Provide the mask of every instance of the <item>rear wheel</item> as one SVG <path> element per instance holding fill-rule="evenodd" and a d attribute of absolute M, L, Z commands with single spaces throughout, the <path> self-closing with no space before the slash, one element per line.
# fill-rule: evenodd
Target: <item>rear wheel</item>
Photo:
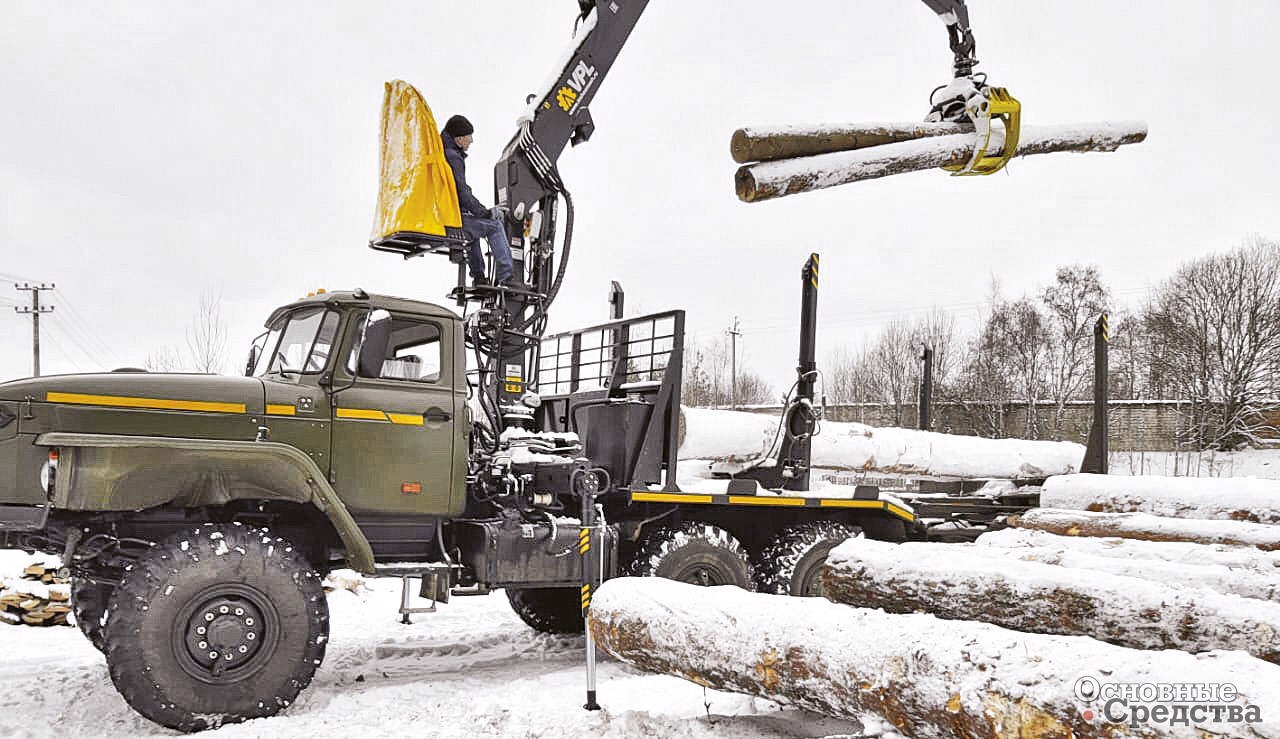
<path fill-rule="evenodd" d="M 506 594 L 513 610 L 528 626 L 539 632 L 554 634 L 582 634 L 585 628 L 581 607 L 581 594 L 577 588 L 547 588 L 545 589 L 507 589 Z"/>
<path fill-rule="evenodd" d="M 710 524 L 689 520 L 676 527 L 659 529 L 647 537 L 632 563 L 629 573 L 634 576 L 655 576 L 703 586 L 734 585 L 747 590 L 754 589 L 750 559 L 739 541 L 725 530 Z"/>
<path fill-rule="evenodd" d="M 97 650 L 104 651 L 103 626 L 107 612 L 107 606 L 114 587 L 80 578 L 76 578 L 71 581 L 70 596 L 74 618 L 79 629 Z"/>
<path fill-rule="evenodd" d="M 819 521 L 793 526 L 781 532 L 762 550 L 756 570 L 758 590 L 771 594 L 813 597 L 822 596 L 821 572 L 830 551 L 843 541 L 861 535 L 861 531 L 855 527 L 831 521 Z"/>
<path fill-rule="evenodd" d="M 106 655 L 111 679 L 130 706 L 152 721 L 182 731 L 194 731 L 279 713 L 308 685 L 325 652 L 328 630 L 328 611 L 319 576 L 289 542 L 266 531 L 245 526 L 209 524 L 171 537 L 152 548 L 128 571 L 110 601 L 110 617 L 105 626 Z"/>

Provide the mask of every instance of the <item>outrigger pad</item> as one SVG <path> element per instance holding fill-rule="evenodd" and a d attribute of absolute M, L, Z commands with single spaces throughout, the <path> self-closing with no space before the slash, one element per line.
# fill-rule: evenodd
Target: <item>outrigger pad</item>
<path fill-rule="evenodd" d="M 376 249 L 400 253 L 410 256 L 431 251 L 443 251 L 462 246 L 461 228 L 462 218 L 454 179 L 444 153 L 442 140 L 433 114 L 419 92 L 406 82 L 397 80 L 386 83 L 382 112 L 379 197 L 370 245 Z"/>

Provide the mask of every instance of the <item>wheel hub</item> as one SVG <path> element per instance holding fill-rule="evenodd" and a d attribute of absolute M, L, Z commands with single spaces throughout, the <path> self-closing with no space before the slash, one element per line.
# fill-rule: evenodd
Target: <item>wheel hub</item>
<path fill-rule="evenodd" d="M 191 600 L 183 610 L 184 617 L 179 623 L 185 624 L 180 634 L 175 634 L 174 651 L 184 669 L 194 677 L 210 682 L 227 682 L 241 679 L 247 674 L 255 671 L 272 656 L 278 636 L 277 629 L 271 626 L 275 618 L 270 603 L 255 590 L 237 585 L 226 585 L 204 593 Z"/>

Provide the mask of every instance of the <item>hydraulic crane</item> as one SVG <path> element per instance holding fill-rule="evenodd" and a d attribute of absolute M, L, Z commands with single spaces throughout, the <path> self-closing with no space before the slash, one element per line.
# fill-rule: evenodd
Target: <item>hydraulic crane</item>
<path fill-rule="evenodd" d="M 468 345 L 474 350 L 479 374 L 480 401 L 488 422 L 486 446 L 495 447 L 497 434 L 504 428 L 530 428 L 538 398 L 527 391 L 538 365 L 539 349 L 550 307 L 563 283 L 573 243 L 574 200 L 556 166 L 564 147 L 588 142 L 595 129 L 589 106 L 648 4 L 648 0 L 579 0 L 573 44 L 549 88 L 530 95 L 517 131 L 506 145 L 494 169 L 495 200 L 507 213 L 504 225 L 512 250 L 516 276 L 525 276 L 528 290 L 497 287 L 468 288 L 461 267 L 458 287 L 451 295 L 462 305 L 473 302 L 477 308 L 468 316 Z M 1016 149 L 1020 105 L 1002 88 L 987 86 L 984 74 L 976 72 L 976 46 L 964 0 L 923 0 L 944 22 L 954 57 L 952 81 L 934 90 L 927 121 L 972 123 L 978 135 L 971 160 L 955 169 L 955 174 L 990 174 L 1002 168 Z M 430 208 L 447 212 L 445 220 L 427 229 L 403 226 L 403 208 L 387 215 L 405 201 L 404 193 L 387 192 L 388 144 L 395 145 L 406 128 L 422 139 L 422 148 L 431 149 L 424 123 L 403 118 L 413 108 L 426 109 L 425 103 L 408 101 L 389 89 L 384 119 L 384 190 L 371 247 L 412 257 L 430 252 L 447 253 L 461 266 L 465 241 L 449 176 L 419 187 Z M 987 151 L 992 117 L 1003 121 L 1005 136 L 1001 151 Z M 428 108 L 425 117 L 435 127 Z"/>

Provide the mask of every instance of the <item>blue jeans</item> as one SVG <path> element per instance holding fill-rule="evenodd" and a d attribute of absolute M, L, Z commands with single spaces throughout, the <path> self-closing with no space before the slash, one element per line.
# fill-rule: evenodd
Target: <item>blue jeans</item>
<path fill-rule="evenodd" d="M 491 218 L 476 217 L 464 214 L 462 230 L 471 237 L 467 255 L 470 274 L 474 278 L 485 276 L 485 264 L 480 242 L 482 238 L 488 241 L 495 263 L 495 284 L 501 283 L 511 277 L 513 269 L 512 255 L 509 242 L 502 224 Z"/>

